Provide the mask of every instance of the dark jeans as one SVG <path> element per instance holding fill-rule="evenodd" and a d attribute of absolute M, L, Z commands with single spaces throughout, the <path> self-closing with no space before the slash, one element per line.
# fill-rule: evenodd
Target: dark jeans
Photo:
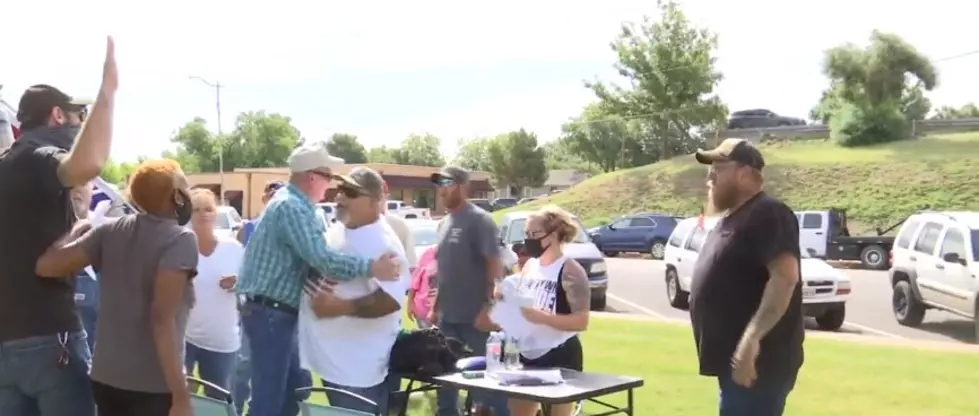
<path fill-rule="evenodd" d="M 195 367 L 198 369 L 198 377 L 203 380 L 218 386 L 230 393 L 232 386 L 232 378 L 237 358 L 237 352 L 224 353 L 207 350 L 196 346 L 187 341 L 186 346 L 185 363 L 187 375 L 193 374 Z M 209 397 L 221 400 L 228 399 L 225 395 L 205 387 L 205 394 Z"/>
<path fill-rule="evenodd" d="M 238 415 L 243 415 L 244 407 L 251 394 L 250 382 L 251 378 L 251 362 L 250 358 L 251 354 L 248 338 L 243 329 L 241 332 L 242 338 L 241 347 L 238 352 L 238 358 L 235 371 L 233 389 L 233 393 L 234 402 Z"/>
<path fill-rule="evenodd" d="M 84 331 L 68 334 L 64 348 L 57 335 L 41 336 L 0 342 L 0 416 L 93 416 L 95 411 L 88 373 L 91 365 L 91 355 Z M 63 352 L 67 352 L 68 364 L 58 364 Z"/>
<path fill-rule="evenodd" d="M 781 416 L 784 411 L 787 397 L 794 386 L 794 380 L 778 383 L 768 383 L 764 385 L 758 385 L 748 388 L 739 385 L 729 376 L 720 376 L 718 380 L 720 391 L 719 416 Z"/>
<path fill-rule="evenodd" d="M 313 384 L 309 372 L 300 368 L 297 334 L 298 319 L 296 314 L 247 301 L 242 307 L 242 326 L 248 338 L 251 351 L 251 397 L 248 416 L 295 416 L 299 411 L 296 390 Z"/>
<path fill-rule="evenodd" d="M 98 416 L 168 416 L 172 402 L 172 395 L 168 393 L 153 393 L 124 390 L 93 381 L 91 387 L 98 409 Z"/>
<path fill-rule="evenodd" d="M 445 336 L 458 339 L 472 349 L 474 356 L 486 356 L 486 343 L 489 334 L 478 330 L 470 323 L 456 323 L 440 322 L 438 326 Z M 459 416 L 459 394 L 458 389 L 447 387 L 441 387 L 437 392 L 438 416 Z M 490 407 L 493 411 L 494 416 L 509 416 L 509 412 L 506 395 L 495 393 L 471 392 L 474 402 L 481 403 Z"/>

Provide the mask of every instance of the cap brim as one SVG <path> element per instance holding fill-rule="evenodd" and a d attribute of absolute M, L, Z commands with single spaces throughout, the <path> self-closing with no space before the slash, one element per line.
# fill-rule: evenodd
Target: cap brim
<path fill-rule="evenodd" d="M 696 160 L 701 164 L 708 165 L 712 164 L 716 162 L 722 162 L 728 160 L 728 159 L 714 150 L 708 151 L 702 149 L 696 150 L 695 156 Z"/>
<path fill-rule="evenodd" d="M 430 175 L 430 181 L 437 184 L 442 178 L 447 176 L 440 173 L 434 173 Z"/>
<path fill-rule="evenodd" d="M 94 100 L 85 98 L 73 98 L 69 103 L 69 104 L 81 106 L 87 106 L 92 105 L 94 104 Z"/>
<path fill-rule="evenodd" d="M 336 174 L 332 175 L 333 179 L 340 181 L 343 184 L 354 188 L 361 189 L 365 189 L 360 184 L 356 182 L 353 178 L 348 175 L 343 175 Z"/>

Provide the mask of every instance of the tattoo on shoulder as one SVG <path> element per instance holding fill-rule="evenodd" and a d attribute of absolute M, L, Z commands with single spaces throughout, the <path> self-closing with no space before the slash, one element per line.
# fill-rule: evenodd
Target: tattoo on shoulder
<path fill-rule="evenodd" d="M 566 262 L 563 270 L 562 285 L 564 290 L 572 313 L 575 313 L 589 310 L 591 301 L 590 286 L 587 274 L 583 267 L 576 260 L 570 259 Z"/>

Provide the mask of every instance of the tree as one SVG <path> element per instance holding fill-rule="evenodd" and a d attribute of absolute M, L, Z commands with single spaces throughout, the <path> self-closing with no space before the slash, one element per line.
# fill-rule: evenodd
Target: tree
<path fill-rule="evenodd" d="M 930 118 L 940 120 L 971 118 L 979 118 L 979 109 L 974 103 L 968 103 L 963 106 L 958 108 L 948 106 L 944 106 L 936 110 L 935 114 Z"/>
<path fill-rule="evenodd" d="M 408 136 L 401 144 L 400 148 L 393 153 L 398 164 L 424 166 L 441 166 L 445 165 L 445 161 L 441 153 L 440 148 L 441 143 L 439 138 L 433 135 L 427 133 L 425 134 L 413 134 Z"/>
<path fill-rule="evenodd" d="M 545 165 L 548 170 L 562 170 L 564 169 L 595 174 L 602 172 L 595 164 L 588 161 L 578 155 L 571 149 L 571 145 L 566 138 L 563 137 L 558 139 L 548 142 L 541 146 L 545 153 Z"/>
<path fill-rule="evenodd" d="M 118 163 L 110 159 L 106 164 L 102 171 L 100 177 L 107 182 L 121 187 L 125 180 L 135 169 L 137 165 L 133 163 L 127 162 Z"/>
<path fill-rule="evenodd" d="M 714 130 L 723 125 L 728 110 L 713 91 L 723 76 L 715 67 L 716 60 L 717 36 L 706 29 L 695 27 L 687 18 L 677 3 L 667 0 L 658 2 L 659 19 L 644 18 L 642 24 L 624 23 L 620 33 L 610 46 L 617 56 L 616 70 L 631 84 L 629 88 L 598 82 L 587 82 L 586 86 L 592 89 L 608 113 L 620 116 L 627 120 L 639 120 L 642 125 L 638 151 L 650 156 L 654 161 L 674 156 L 679 150 L 686 151 L 703 142 L 698 132 Z"/>
<path fill-rule="evenodd" d="M 539 187 L 547 180 L 547 168 L 545 164 L 546 155 L 543 149 L 539 147 L 536 135 L 521 129 L 519 130 L 503 134 L 494 138 L 488 148 L 490 167 L 489 171 L 493 174 L 499 184 L 517 188 L 518 196 L 524 187 Z"/>
<path fill-rule="evenodd" d="M 389 148 L 385 146 L 381 146 L 379 147 L 371 148 L 366 156 L 369 163 L 377 163 L 394 164 L 398 163 L 396 156 L 398 149 L 394 148 Z"/>
<path fill-rule="evenodd" d="M 931 110 L 931 101 L 923 94 L 925 92 L 921 86 L 916 84 L 906 84 L 901 94 L 900 103 L 900 111 L 908 121 L 915 120 L 923 120 Z M 810 119 L 820 122 L 824 124 L 829 124 L 833 114 L 839 111 L 847 101 L 841 98 L 843 86 L 840 82 L 834 82 L 828 89 L 823 91 L 820 101 L 810 112 Z"/>
<path fill-rule="evenodd" d="M 633 166 L 633 153 L 637 151 L 641 155 L 640 133 L 637 122 L 630 122 L 619 116 L 607 112 L 600 103 L 594 103 L 585 107 L 579 117 L 562 126 L 563 135 L 561 140 L 567 144 L 569 150 L 583 159 L 596 165 L 604 172 L 610 172 L 622 167 Z"/>
<path fill-rule="evenodd" d="M 938 84 L 937 73 L 932 62 L 899 36 L 874 30 L 871 35 L 869 47 L 861 48 L 850 43 L 828 50 L 825 57 L 823 72 L 831 81 L 832 94 L 839 102 L 830 113 L 829 123 L 832 138 L 844 146 L 858 146 L 898 140 L 907 137 L 909 122 L 914 117 L 923 117 L 922 109 L 927 102 L 921 90 L 930 91 Z"/>
<path fill-rule="evenodd" d="M 493 138 L 471 138 L 467 139 L 461 139 L 457 144 L 457 153 L 456 158 L 453 163 L 461 167 L 471 170 L 489 172 L 491 168 L 489 153 L 489 148 L 492 143 Z"/>
<path fill-rule="evenodd" d="M 342 158 L 348 163 L 366 163 L 368 159 L 365 147 L 360 143 L 355 135 L 340 133 L 334 133 L 327 143 L 327 148 L 331 155 Z"/>
<path fill-rule="evenodd" d="M 289 155 L 300 141 L 300 133 L 292 124 L 288 117 L 276 113 L 268 114 L 263 111 L 239 113 L 232 133 L 219 137 L 207 130 L 206 121 L 199 117 L 187 123 L 175 132 L 170 141 L 177 145 L 176 150 L 164 152 L 163 156 L 177 160 L 186 172 L 216 172 L 220 170 L 219 150 L 223 156 L 223 167 L 226 172 L 238 168 L 255 168 L 284 166 Z"/>

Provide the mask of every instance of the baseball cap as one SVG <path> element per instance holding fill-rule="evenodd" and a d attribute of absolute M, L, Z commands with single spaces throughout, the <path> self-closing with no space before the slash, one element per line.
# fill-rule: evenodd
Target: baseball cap
<path fill-rule="evenodd" d="M 344 164 L 344 159 L 330 155 L 326 147 L 326 143 L 318 142 L 320 143 L 307 144 L 300 146 L 293 150 L 287 160 L 290 171 L 294 173 L 312 171 L 316 171 L 327 172 Z"/>
<path fill-rule="evenodd" d="M 706 150 L 700 149 L 696 151 L 695 158 L 699 163 L 709 165 L 715 162 L 733 161 L 753 168 L 761 171 L 765 165 L 764 158 L 759 150 L 749 142 L 743 139 L 725 139 L 722 143 L 712 150 Z"/>
<path fill-rule="evenodd" d="M 456 184 L 465 184 L 469 182 L 469 171 L 463 168 L 456 166 L 447 166 L 442 168 L 439 173 L 435 173 L 430 176 L 430 181 L 436 184 L 442 180 L 447 179 L 452 181 Z"/>
<path fill-rule="evenodd" d="M 357 167 L 345 175 L 333 175 L 333 178 L 341 182 L 341 184 L 356 189 L 365 195 L 380 199 L 383 197 L 384 187 L 384 181 L 380 174 L 372 169 L 365 167 Z"/>
<path fill-rule="evenodd" d="M 64 110 L 80 110 L 86 106 L 90 105 L 94 102 L 88 100 L 75 98 L 49 85 L 43 84 L 38 84 L 30 87 L 23 93 L 18 105 L 17 120 L 23 124 L 29 124 L 33 121 L 35 122 L 39 119 L 47 118 L 53 108 L 58 107 Z"/>

